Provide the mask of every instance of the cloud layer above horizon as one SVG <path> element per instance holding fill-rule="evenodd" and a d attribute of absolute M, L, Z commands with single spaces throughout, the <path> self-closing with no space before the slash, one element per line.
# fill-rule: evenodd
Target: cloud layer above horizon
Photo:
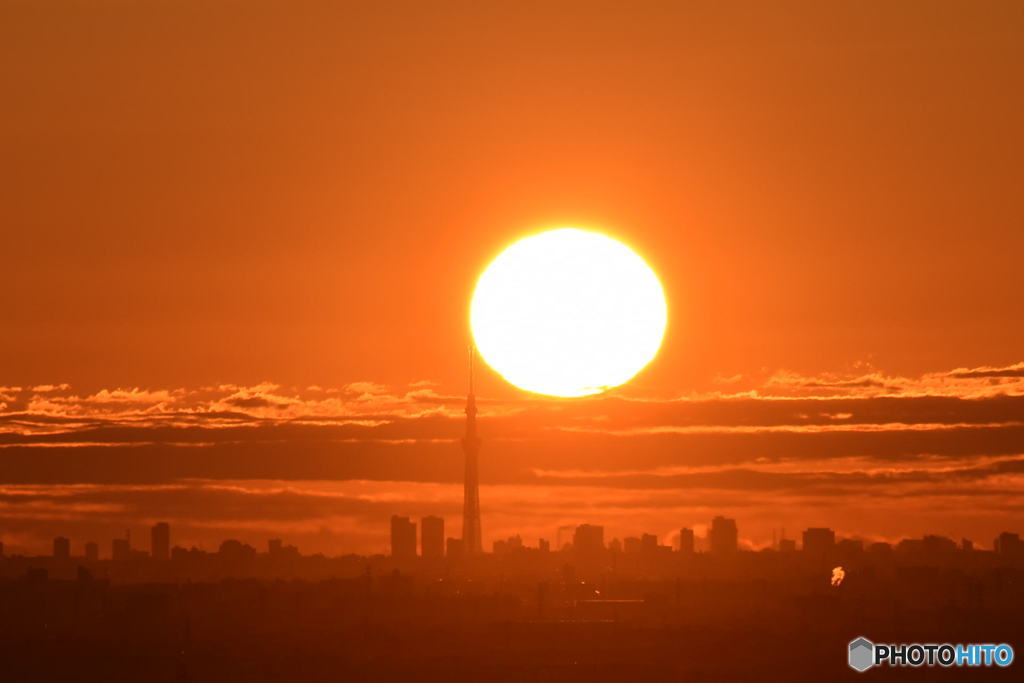
<path fill-rule="evenodd" d="M 790 537 L 806 526 L 833 526 L 841 535 L 888 539 L 932 533 L 969 537 L 985 548 L 999 531 L 1024 526 L 1024 362 L 1004 367 L 961 368 L 914 377 L 891 376 L 871 368 L 809 377 L 786 371 L 719 378 L 716 392 L 644 399 L 624 392 L 583 399 L 481 400 L 483 529 L 490 540 L 521 532 L 528 543 L 555 536 L 557 528 L 584 522 L 605 524 L 608 537 L 655 532 L 667 543 L 680 526 L 702 527 L 716 513 L 737 517 L 742 538 L 756 548 L 784 527 Z M 176 543 L 212 547 L 229 536 L 262 545 L 270 536 L 284 536 L 308 552 L 381 552 L 387 548 L 386 524 L 390 514 L 443 514 L 454 537 L 460 529 L 462 396 L 446 394 L 428 380 L 396 388 L 363 381 L 339 387 L 284 387 L 267 381 L 254 386 L 221 385 L 192 388 L 113 388 L 82 395 L 67 384 L 0 388 L 0 537 L 12 551 L 43 552 L 54 535 L 104 542 L 129 528 L 144 537 L 145 526 L 162 519 L 172 522 Z"/>

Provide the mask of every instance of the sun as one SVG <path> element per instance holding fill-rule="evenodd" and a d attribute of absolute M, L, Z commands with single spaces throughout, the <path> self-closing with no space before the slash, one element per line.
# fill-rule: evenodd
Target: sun
<path fill-rule="evenodd" d="M 565 397 L 592 395 L 627 382 L 657 355 L 666 329 L 667 306 L 663 288 L 655 273 L 640 256 L 624 244 L 603 234 L 573 228 L 561 228 L 526 237 L 506 249 L 487 267 L 475 287 L 469 319 L 475 344 L 484 360 L 513 385 L 530 392 Z"/>

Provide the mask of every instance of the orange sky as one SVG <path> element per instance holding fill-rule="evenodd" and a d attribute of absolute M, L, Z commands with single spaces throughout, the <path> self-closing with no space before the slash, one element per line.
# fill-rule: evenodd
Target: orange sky
<path fill-rule="evenodd" d="M 999 424 L 967 431 L 1014 429 L 1024 411 L 978 390 L 1020 394 L 1024 226 L 1024 90 L 1024 7 L 1015 2 L 870 3 L 364 2 L 109 2 L 7 2 L 0 9 L 0 255 L 6 286 L 0 288 L 0 432 L 9 447 L 3 480 L 19 486 L 153 486 L 195 480 L 315 480 L 318 465 L 292 467 L 290 454 L 263 473 L 170 466 L 178 457 L 154 451 L 137 471 L 110 460 L 45 469 L 32 464 L 43 449 L 73 459 L 74 449 L 15 445 L 45 422 L 75 434 L 126 419 L 166 431 L 132 436 L 130 442 L 177 442 L 180 410 L 241 411 L 273 429 L 286 416 L 348 416 L 348 403 L 317 404 L 313 385 L 359 397 L 352 384 L 365 381 L 402 400 L 382 412 L 405 419 L 412 384 L 449 398 L 463 390 L 468 301 L 477 273 L 508 243 L 536 229 L 563 224 L 602 229 L 635 247 L 659 273 L 670 297 L 670 328 L 661 355 L 620 396 L 666 402 L 758 390 L 761 398 L 800 386 L 819 400 L 844 382 L 867 382 L 861 404 L 829 413 L 870 412 L 870 425 Z M 1017 503 L 977 506 L 978 492 L 1020 493 L 1015 467 L 986 459 L 1018 456 L 1001 431 L 941 454 L 930 441 L 899 450 L 901 458 L 955 457 L 955 468 L 996 467 L 996 474 L 952 476 L 941 485 L 962 484 L 950 533 L 987 535 L 1005 519 L 1024 519 Z M 752 535 L 769 535 L 763 512 L 797 500 L 790 523 L 852 524 L 855 486 L 825 499 L 763 494 L 744 525 L 742 492 L 720 500 Z M 3 514 L 27 514 L 25 525 L 0 531 L 31 543 L 82 516 L 55 518 L 10 490 L 0 497 Z M 697 466 L 701 450 L 673 444 L 656 463 L 595 454 L 605 469 Z M 959 401 L 945 413 L 908 416 L 908 403 L 878 397 L 888 381 L 900 395 L 923 393 Z M 522 520 L 488 507 L 484 490 L 485 536 L 521 525 L 540 531 L 564 520 L 554 512 Z M 936 530 L 952 499 L 897 504 L 910 512 L 907 533 Z M 296 510 L 296 528 L 364 528 L 378 518 Z M 646 498 L 648 520 L 707 521 L 713 505 L 693 507 L 684 496 L 669 516 Z M 802 442 L 793 448 L 809 474 L 847 471 Z M 481 380 L 480 393 L 504 403 L 524 397 L 490 373 Z M 254 417 L 255 405 L 220 404 L 270 395 L 297 402 Z M 446 490 L 417 497 L 414 511 L 446 508 L 457 496 Z M 428 463 L 413 481 L 451 484 L 445 465 Z M 902 534 L 881 515 L 850 532 Z M 541 485 L 498 467 L 494 486 Z M 387 467 L 371 461 L 345 476 L 379 480 Z M 681 421 L 706 427 L 738 426 L 717 413 Z M 735 409 L 758 427 L 765 399 Z M 873 441 L 843 455 L 884 461 Z M 561 452 L 529 467 L 566 470 Z M 590 521 L 630 519 L 621 506 Z M 771 424 L 803 425 L 800 409 Z M 118 498 L 126 517 L 150 515 Z M 959 380 L 956 368 L 996 373 Z M 116 514 L 81 530 L 99 535 Z M 458 435 L 451 419 L 432 439 Z M 742 489 L 742 474 L 731 473 L 726 490 Z M 252 515 L 238 508 L 239 535 Z M 643 425 L 680 425 L 676 415 Z M 637 480 L 635 490 L 657 490 L 651 480 Z M 352 548 L 379 545 L 376 532 Z M 585 453 L 616 453 L 604 443 Z M 54 393 L 31 388 L 68 383 Z"/>

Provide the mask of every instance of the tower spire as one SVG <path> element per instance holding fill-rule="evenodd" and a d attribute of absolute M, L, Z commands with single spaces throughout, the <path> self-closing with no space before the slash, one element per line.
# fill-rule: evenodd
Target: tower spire
<path fill-rule="evenodd" d="M 465 434 L 462 440 L 462 446 L 465 458 L 463 527 L 463 551 L 468 554 L 478 554 L 482 552 L 481 528 L 479 498 L 479 483 L 478 460 L 480 440 L 477 434 L 476 425 L 477 410 L 474 391 L 473 374 L 475 347 L 470 343 L 469 350 L 469 391 L 465 411 L 467 420 Z"/>

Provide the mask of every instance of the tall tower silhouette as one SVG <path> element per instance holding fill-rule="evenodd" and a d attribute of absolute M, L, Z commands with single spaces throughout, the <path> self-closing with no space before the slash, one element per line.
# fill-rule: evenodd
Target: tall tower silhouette
<path fill-rule="evenodd" d="M 479 494 L 479 481 L 478 460 L 480 441 L 476 427 L 476 418 L 477 412 L 473 384 L 473 369 L 475 350 L 471 344 L 469 352 L 469 390 L 465 412 L 467 417 L 465 434 L 462 440 L 462 446 L 465 458 L 463 527 L 463 552 L 469 554 L 478 554 L 482 552 L 481 528 Z"/>

